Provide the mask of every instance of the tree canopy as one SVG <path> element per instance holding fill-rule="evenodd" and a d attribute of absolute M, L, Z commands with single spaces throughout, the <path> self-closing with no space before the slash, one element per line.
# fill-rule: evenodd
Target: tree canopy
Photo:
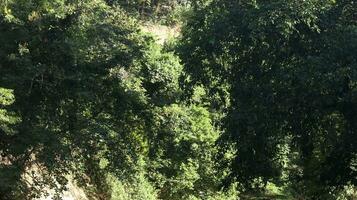
<path fill-rule="evenodd" d="M 287 199 L 351 199 L 356 197 L 357 167 L 357 4 L 351 0 L 264 1 L 260 0 L 235 1 L 229 0 L 190 1 L 42 0 L 38 1 L 16 0 L 0 0 L 0 200 L 37 199 L 54 191 L 53 198 L 59 199 L 71 180 L 84 189 L 89 199 L 132 199 L 195 200 L 252 199 L 263 194 L 269 199 L 278 199 L 279 195 Z M 150 35 L 142 31 L 143 17 L 132 14 L 136 12 L 155 17 L 168 16 L 174 13 L 186 16 L 179 24 L 180 36 L 161 45 Z"/>
<path fill-rule="evenodd" d="M 209 6 L 198 10 L 184 29 L 180 54 L 183 61 L 190 85 L 204 84 L 213 94 L 224 94 L 227 87 L 229 95 L 228 115 L 225 120 L 227 138 L 236 142 L 238 153 L 231 167 L 234 176 L 248 187 L 253 187 L 258 182 L 265 184 L 269 181 L 281 181 L 284 173 L 292 184 L 299 184 L 301 192 L 309 192 L 317 198 L 330 186 L 339 187 L 348 184 L 356 184 L 355 158 L 356 154 L 356 112 L 355 89 L 357 31 L 355 14 L 357 5 L 352 1 L 221 1 L 212 1 Z"/>

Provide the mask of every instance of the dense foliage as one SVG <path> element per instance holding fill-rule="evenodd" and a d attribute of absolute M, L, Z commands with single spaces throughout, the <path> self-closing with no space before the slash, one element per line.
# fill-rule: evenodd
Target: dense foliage
<path fill-rule="evenodd" d="M 223 103 L 224 98 L 229 98 L 229 106 L 221 104 L 229 110 L 225 122 L 227 138 L 236 143 L 238 153 L 231 166 L 233 175 L 248 188 L 265 186 L 269 180 L 277 184 L 283 180 L 295 187 L 298 193 L 318 199 L 332 189 L 339 188 L 347 184 L 356 185 L 356 147 L 357 143 L 356 110 L 357 29 L 356 12 L 357 5 L 352 1 L 278 1 L 221 1 L 214 1 L 208 6 L 197 10 L 184 31 L 180 53 L 188 75 L 187 82 L 191 85 L 203 84 L 212 94 L 220 94 Z M 228 97 L 223 96 L 228 87 Z"/>
<path fill-rule="evenodd" d="M 351 0 L 260 1 L 210 0 L 185 1 L 93 0 L 0 0 L 0 200 L 34 199 L 52 193 L 58 199 L 70 180 L 84 189 L 89 199 L 135 200 L 155 200 L 203 199 L 214 200 L 249 198 L 259 195 L 280 195 L 287 199 L 346 199 L 355 197 L 357 180 L 357 5 Z M 138 26 L 143 15 L 168 16 L 181 6 L 191 11 L 183 26 L 181 39 L 161 46 L 149 35 L 142 32 Z M 140 13 L 137 20 L 134 13 Z"/>

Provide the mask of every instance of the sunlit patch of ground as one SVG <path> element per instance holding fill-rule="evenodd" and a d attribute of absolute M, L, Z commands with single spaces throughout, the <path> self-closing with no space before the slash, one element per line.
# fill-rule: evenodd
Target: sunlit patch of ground
<path fill-rule="evenodd" d="M 68 190 L 68 191 L 63 192 L 63 193 L 61 196 L 62 200 L 88 200 L 88 199 L 86 195 L 83 190 L 76 185 L 76 184 L 71 181 L 70 180 L 67 186 Z M 49 191 L 50 195 L 46 197 L 43 197 L 36 200 L 52 200 L 53 198 L 53 191 Z"/>
<path fill-rule="evenodd" d="M 155 24 L 145 24 L 141 27 L 144 32 L 152 34 L 156 39 L 159 44 L 163 44 L 168 40 L 171 38 L 175 38 L 175 37 L 179 36 L 180 32 L 180 27 L 178 26 L 173 27 Z"/>

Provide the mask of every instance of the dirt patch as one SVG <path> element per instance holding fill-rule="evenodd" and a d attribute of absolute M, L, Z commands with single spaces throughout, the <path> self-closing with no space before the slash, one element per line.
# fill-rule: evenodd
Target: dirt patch
<path fill-rule="evenodd" d="M 153 24 L 145 24 L 142 26 L 142 30 L 147 33 L 150 33 L 156 38 L 157 42 L 157 43 L 161 44 L 161 45 L 165 43 L 168 39 L 177 37 L 180 33 L 180 27 L 178 26 L 173 27 L 161 25 Z"/>

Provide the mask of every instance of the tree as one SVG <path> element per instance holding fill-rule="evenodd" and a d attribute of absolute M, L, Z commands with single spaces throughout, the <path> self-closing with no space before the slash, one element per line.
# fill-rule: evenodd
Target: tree
<path fill-rule="evenodd" d="M 225 126 L 227 137 L 237 144 L 238 151 L 236 159 L 232 166 L 232 170 L 236 177 L 250 189 L 260 180 L 263 185 L 270 181 L 279 180 L 284 164 L 281 159 L 281 146 L 288 144 L 291 160 L 297 168 L 290 170 L 290 181 L 301 183 L 303 192 L 313 191 L 309 195 L 318 195 L 317 191 L 322 192 L 330 186 L 342 186 L 354 180 L 356 176 L 354 169 L 355 139 L 353 124 L 355 113 L 354 87 L 356 63 L 355 55 L 356 51 L 356 26 L 354 13 L 355 7 L 352 1 L 247 1 L 233 1 L 217 0 L 195 13 L 184 29 L 180 50 L 180 56 L 183 61 L 185 70 L 188 74 L 188 85 L 203 84 L 212 94 L 222 94 L 228 89 L 230 104 Z M 344 159 L 337 159 L 338 155 Z"/>
<path fill-rule="evenodd" d="M 142 33 L 135 26 L 137 22 L 116 5 L 109 5 L 102 0 L 70 1 L 61 0 L 51 1 L 9 1 L 1 5 L 0 26 L 0 41 L 3 46 L 0 51 L 0 86 L 13 89 L 15 100 L 7 90 L 1 90 L 0 104 L 12 104 L 9 112 L 1 110 L 0 119 L 10 123 L 0 125 L 11 130 L 11 134 L 1 134 L 1 156 L 8 160 L 8 164 L 0 167 L 0 177 L 10 181 L 1 186 L 0 195 L 3 199 L 28 199 L 40 197 L 48 187 L 59 193 L 65 189 L 69 176 L 73 177 L 79 186 L 83 187 L 91 198 L 103 199 L 112 198 L 155 198 L 159 196 L 166 199 L 187 197 L 198 198 L 212 197 L 223 198 L 234 195 L 234 192 L 226 193 L 220 189 L 219 181 L 227 172 L 223 169 L 217 176 L 216 143 L 219 133 L 213 126 L 209 112 L 202 106 L 183 102 L 179 81 L 182 74 L 182 66 L 177 56 L 155 44 L 152 38 Z M 16 124 L 9 120 L 12 115 L 22 117 Z M 143 188 L 135 189 L 123 189 L 121 185 Z M 176 146 L 171 151 L 169 144 Z"/>
<path fill-rule="evenodd" d="M 140 152 L 141 141 L 132 135 L 140 133 L 146 110 L 144 100 L 134 86 L 128 84 L 131 71 L 135 71 L 135 61 L 141 58 L 146 44 L 144 36 L 141 36 L 132 19 L 126 16 L 120 9 L 108 6 L 102 1 L 60 1 L 8 1 L 2 7 L 0 32 L 2 48 L 0 54 L 0 70 L 1 76 L 0 85 L 14 90 L 16 101 L 12 106 L 17 115 L 21 116 L 22 121 L 17 124 L 10 140 L 1 135 L 1 142 L 5 141 L 0 150 L 4 157 L 10 160 L 11 166 L 12 181 L 7 184 L 10 191 L 0 194 L 4 199 L 33 198 L 43 191 L 42 186 L 50 185 L 64 189 L 67 174 L 73 174 L 80 182 L 96 184 L 102 184 L 98 177 L 103 171 L 99 166 L 99 160 L 104 159 L 109 160 L 108 170 L 133 169 L 135 165 L 135 158 Z M 34 164 L 46 169 L 47 177 L 29 186 L 21 175 Z M 6 173 L 3 167 L 1 174 Z"/>
<path fill-rule="evenodd" d="M 149 143 L 150 147 L 149 154 L 152 165 L 149 171 L 153 179 L 160 189 L 159 195 L 161 199 L 179 199 L 192 197 L 201 198 L 205 196 L 210 196 L 220 190 L 219 183 L 225 172 L 223 169 L 219 172 L 216 160 L 217 150 L 215 143 L 219 136 L 219 132 L 215 130 L 212 125 L 209 113 L 206 109 L 197 106 L 185 107 L 174 104 L 157 110 L 156 115 L 157 119 L 155 121 L 157 124 Z"/>

